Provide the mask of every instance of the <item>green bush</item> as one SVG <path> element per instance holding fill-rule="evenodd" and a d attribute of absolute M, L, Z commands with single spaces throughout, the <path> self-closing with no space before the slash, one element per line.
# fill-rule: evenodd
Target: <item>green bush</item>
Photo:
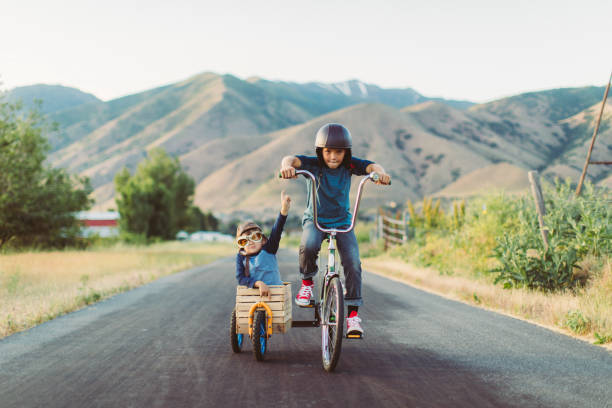
<path fill-rule="evenodd" d="M 410 201 L 406 205 L 411 215 L 410 226 L 410 239 L 405 245 L 391 249 L 390 254 L 420 265 L 433 267 L 445 274 L 468 273 L 474 276 L 485 276 L 495 282 L 503 284 L 505 288 L 524 287 L 546 291 L 572 289 L 584 284 L 588 277 L 587 271 L 580 270 L 579 265 L 587 255 L 597 257 L 609 255 L 612 251 L 612 246 L 610 193 L 586 183 L 581 197 L 576 198 L 569 182 L 556 182 L 554 186 L 546 184 L 544 192 L 546 210 L 545 223 L 549 231 L 549 248 L 544 248 L 534 203 L 531 196 L 511 196 L 500 194 L 472 198 L 468 203 L 453 203 L 447 215 L 442 211 L 440 203 L 425 198 L 421 211 L 417 212 Z"/>
<path fill-rule="evenodd" d="M 579 272 L 578 264 L 588 253 L 597 256 L 610 253 L 612 249 L 612 232 L 611 227 L 612 211 L 608 203 L 609 193 L 598 191 L 588 183 L 582 195 L 575 199 L 569 181 L 564 183 L 556 182 L 553 187 L 546 186 L 544 192 L 546 211 L 544 221 L 549 233 L 549 246 L 546 248 L 541 237 L 534 204 L 528 197 L 522 197 L 511 202 L 516 216 L 516 223 L 497 239 L 497 244 L 493 251 L 500 264 L 493 272 L 498 274 L 495 283 L 502 282 L 506 288 L 517 287 L 525 287 L 550 291 L 573 288 L 584 283 L 584 277 Z"/>
<path fill-rule="evenodd" d="M 591 323 L 588 318 L 584 317 L 582 313 L 578 310 L 572 310 L 567 313 L 563 326 L 569 329 L 573 332 L 577 334 L 583 334 L 588 332 L 591 327 Z"/>

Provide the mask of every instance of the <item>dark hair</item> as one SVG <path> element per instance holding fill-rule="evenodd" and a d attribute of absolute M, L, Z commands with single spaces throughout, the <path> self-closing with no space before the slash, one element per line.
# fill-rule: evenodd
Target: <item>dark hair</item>
<path fill-rule="evenodd" d="M 346 151 L 341 164 L 341 165 L 350 170 L 351 161 L 352 157 L 351 149 L 349 148 L 347 149 L 342 149 Z M 322 154 L 323 147 L 317 147 L 316 150 L 316 154 L 319 160 L 320 165 L 323 167 L 328 167 L 323 158 L 323 152 Z"/>

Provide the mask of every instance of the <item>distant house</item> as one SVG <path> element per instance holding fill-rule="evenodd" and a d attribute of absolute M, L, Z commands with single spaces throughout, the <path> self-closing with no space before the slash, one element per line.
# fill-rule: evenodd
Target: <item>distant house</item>
<path fill-rule="evenodd" d="M 234 238 L 230 235 L 226 234 L 223 234 L 219 232 L 211 231 L 198 231 L 193 233 L 189 237 L 189 241 L 204 242 L 233 242 Z"/>
<path fill-rule="evenodd" d="M 82 222 L 81 235 L 84 237 L 88 237 L 96 235 L 105 238 L 119 236 L 119 230 L 118 221 L 120 217 L 118 212 L 114 211 L 100 212 L 84 211 L 76 214 L 76 218 Z"/>

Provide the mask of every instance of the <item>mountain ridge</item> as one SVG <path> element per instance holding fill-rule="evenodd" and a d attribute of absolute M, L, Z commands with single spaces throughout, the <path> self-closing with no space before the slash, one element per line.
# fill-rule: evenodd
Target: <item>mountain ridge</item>
<path fill-rule="evenodd" d="M 314 154 L 313 141 L 316 130 L 325 122 L 338 121 L 346 124 L 354 135 L 355 155 L 380 162 L 395 179 L 392 189 L 373 188 L 364 199 L 367 204 L 378 205 L 390 200 L 401 201 L 433 194 L 466 175 L 482 168 L 507 162 L 515 168 L 540 170 L 547 177 L 574 175 L 581 167 L 592 128 L 593 116 L 603 93 L 601 87 L 563 88 L 522 94 L 478 105 L 428 98 L 411 89 L 387 89 L 355 80 L 329 84 L 281 82 L 257 78 L 241 79 L 234 76 L 205 72 L 175 83 L 105 102 L 91 102 L 50 113 L 49 118 L 60 123 L 60 130 L 50 138 L 53 149 L 49 157 L 51 164 L 91 177 L 98 209 L 112 206 L 114 174 L 123 167 L 133 170 L 151 148 L 162 147 L 178 158 L 196 183 L 195 202 L 204 209 L 219 211 L 246 211 L 277 202 L 272 197 L 283 185 L 299 198 L 305 194 L 300 183 L 279 182 L 272 176 L 282 156 L 295 153 Z M 600 136 L 598 158 L 612 151 L 612 117 L 606 109 Z M 590 179 L 602 183 L 609 182 L 610 170 L 603 168 L 589 173 Z"/>

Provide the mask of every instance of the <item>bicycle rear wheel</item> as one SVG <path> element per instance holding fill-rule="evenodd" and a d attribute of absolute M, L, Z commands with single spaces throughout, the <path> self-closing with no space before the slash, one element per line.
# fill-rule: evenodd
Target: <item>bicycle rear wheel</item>
<path fill-rule="evenodd" d="M 330 280 L 327 286 L 327 293 L 323 300 L 321 307 L 322 349 L 322 360 L 323 368 L 329 372 L 333 371 L 339 360 L 341 351 L 344 323 L 344 300 L 342 284 L 338 276 L 334 276 Z"/>

